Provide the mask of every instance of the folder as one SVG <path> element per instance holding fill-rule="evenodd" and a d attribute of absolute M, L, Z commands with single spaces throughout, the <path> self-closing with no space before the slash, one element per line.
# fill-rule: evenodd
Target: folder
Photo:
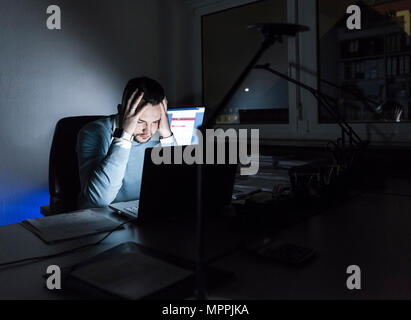
<path fill-rule="evenodd" d="M 30 219 L 19 223 L 24 227 L 35 234 L 45 242 L 50 243 L 66 240 L 74 239 L 82 237 L 110 231 L 116 228 L 120 223 L 110 219 L 103 214 L 92 209 L 86 209 L 88 210 L 77 211 L 72 213 L 62 214 L 36 219 Z"/>

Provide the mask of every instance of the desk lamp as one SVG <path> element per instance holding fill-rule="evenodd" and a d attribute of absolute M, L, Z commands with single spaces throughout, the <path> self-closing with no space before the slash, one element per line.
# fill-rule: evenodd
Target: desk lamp
<path fill-rule="evenodd" d="M 213 126 L 219 113 L 226 107 L 245 79 L 254 67 L 260 58 L 274 43 L 278 42 L 282 43 L 284 36 L 296 36 L 296 33 L 308 31 L 309 27 L 295 24 L 277 23 L 262 23 L 249 26 L 248 28 L 254 28 L 261 32 L 264 39 L 259 49 L 241 74 L 216 108 L 212 110 L 199 130 L 205 137 L 206 129 Z M 195 295 L 198 300 L 207 300 L 205 266 L 205 251 L 204 228 L 203 201 L 203 164 L 197 164 L 197 197 L 196 214 L 197 218 L 196 225 L 196 245 L 197 249 L 196 264 L 196 290 Z M 204 149 L 205 144 L 202 145 Z"/>

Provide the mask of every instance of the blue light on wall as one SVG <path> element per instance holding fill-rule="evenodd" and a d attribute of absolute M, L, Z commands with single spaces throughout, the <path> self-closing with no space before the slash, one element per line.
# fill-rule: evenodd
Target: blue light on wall
<path fill-rule="evenodd" d="M 2 201 L 0 204 L 0 226 L 2 226 L 21 222 L 28 219 L 32 219 L 42 217 L 40 211 L 40 207 L 49 203 L 49 194 L 48 189 L 44 189 L 31 192 L 20 196 L 16 198 L 9 201 Z"/>

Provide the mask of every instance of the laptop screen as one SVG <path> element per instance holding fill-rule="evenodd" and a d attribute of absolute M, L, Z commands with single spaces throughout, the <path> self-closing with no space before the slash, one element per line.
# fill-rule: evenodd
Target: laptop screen
<path fill-rule="evenodd" d="M 195 129 L 199 128 L 203 123 L 205 108 L 203 107 L 195 107 L 191 108 L 168 109 L 168 115 L 170 126 L 178 145 L 189 145 L 198 143 L 198 138 L 195 133 Z"/>

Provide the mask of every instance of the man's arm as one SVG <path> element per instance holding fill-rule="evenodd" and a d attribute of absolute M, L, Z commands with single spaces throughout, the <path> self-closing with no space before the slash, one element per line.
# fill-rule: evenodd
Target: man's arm
<path fill-rule="evenodd" d="M 98 124 L 93 124 L 80 131 L 78 138 L 78 149 L 79 167 L 82 197 L 83 206 L 100 207 L 107 206 L 113 202 L 121 188 L 128 162 L 132 143 L 121 138 L 115 138 L 111 141 L 111 131 Z M 138 111 L 138 107 L 145 93 L 136 90 L 128 100 L 125 106 L 119 105 L 120 128 L 131 137 L 134 132 L 140 114 L 144 108 Z"/>
<path fill-rule="evenodd" d="M 101 207 L 109 205 L 113 202 L 122 186 L 122 182 L 124 177 L 131 149 L 131 142 L 115 138 L 111 143 L 111 134 L 101 125 L 97 124 L 93 124 L 80 131 L 78 138 L 77 148 L 79 169 L 81 186 L 81 194 L 82 206 L 93 207 Z"/>
<path fill-rule="evenodd" d="M 166 147 L 167 146 L 176 146 L 178 145 L 176 140 L 173 134 L 170 137 L 166 138 L 160 138 L 160 142 L 158 146 Z"/>
<path fill-rule="evenodd" d="M 167 114 L 168 106 L 168 101 L 166 97 L 164 97 L 164 98 L 160 105 L 161 109 L 161 117 L 158 130 L 160 137 L 160 142 L 158 146 L 164 147 L 169 146 L 176 146 L 178 145 L 173 134 L 169 125 L 169 119 Z"/>

